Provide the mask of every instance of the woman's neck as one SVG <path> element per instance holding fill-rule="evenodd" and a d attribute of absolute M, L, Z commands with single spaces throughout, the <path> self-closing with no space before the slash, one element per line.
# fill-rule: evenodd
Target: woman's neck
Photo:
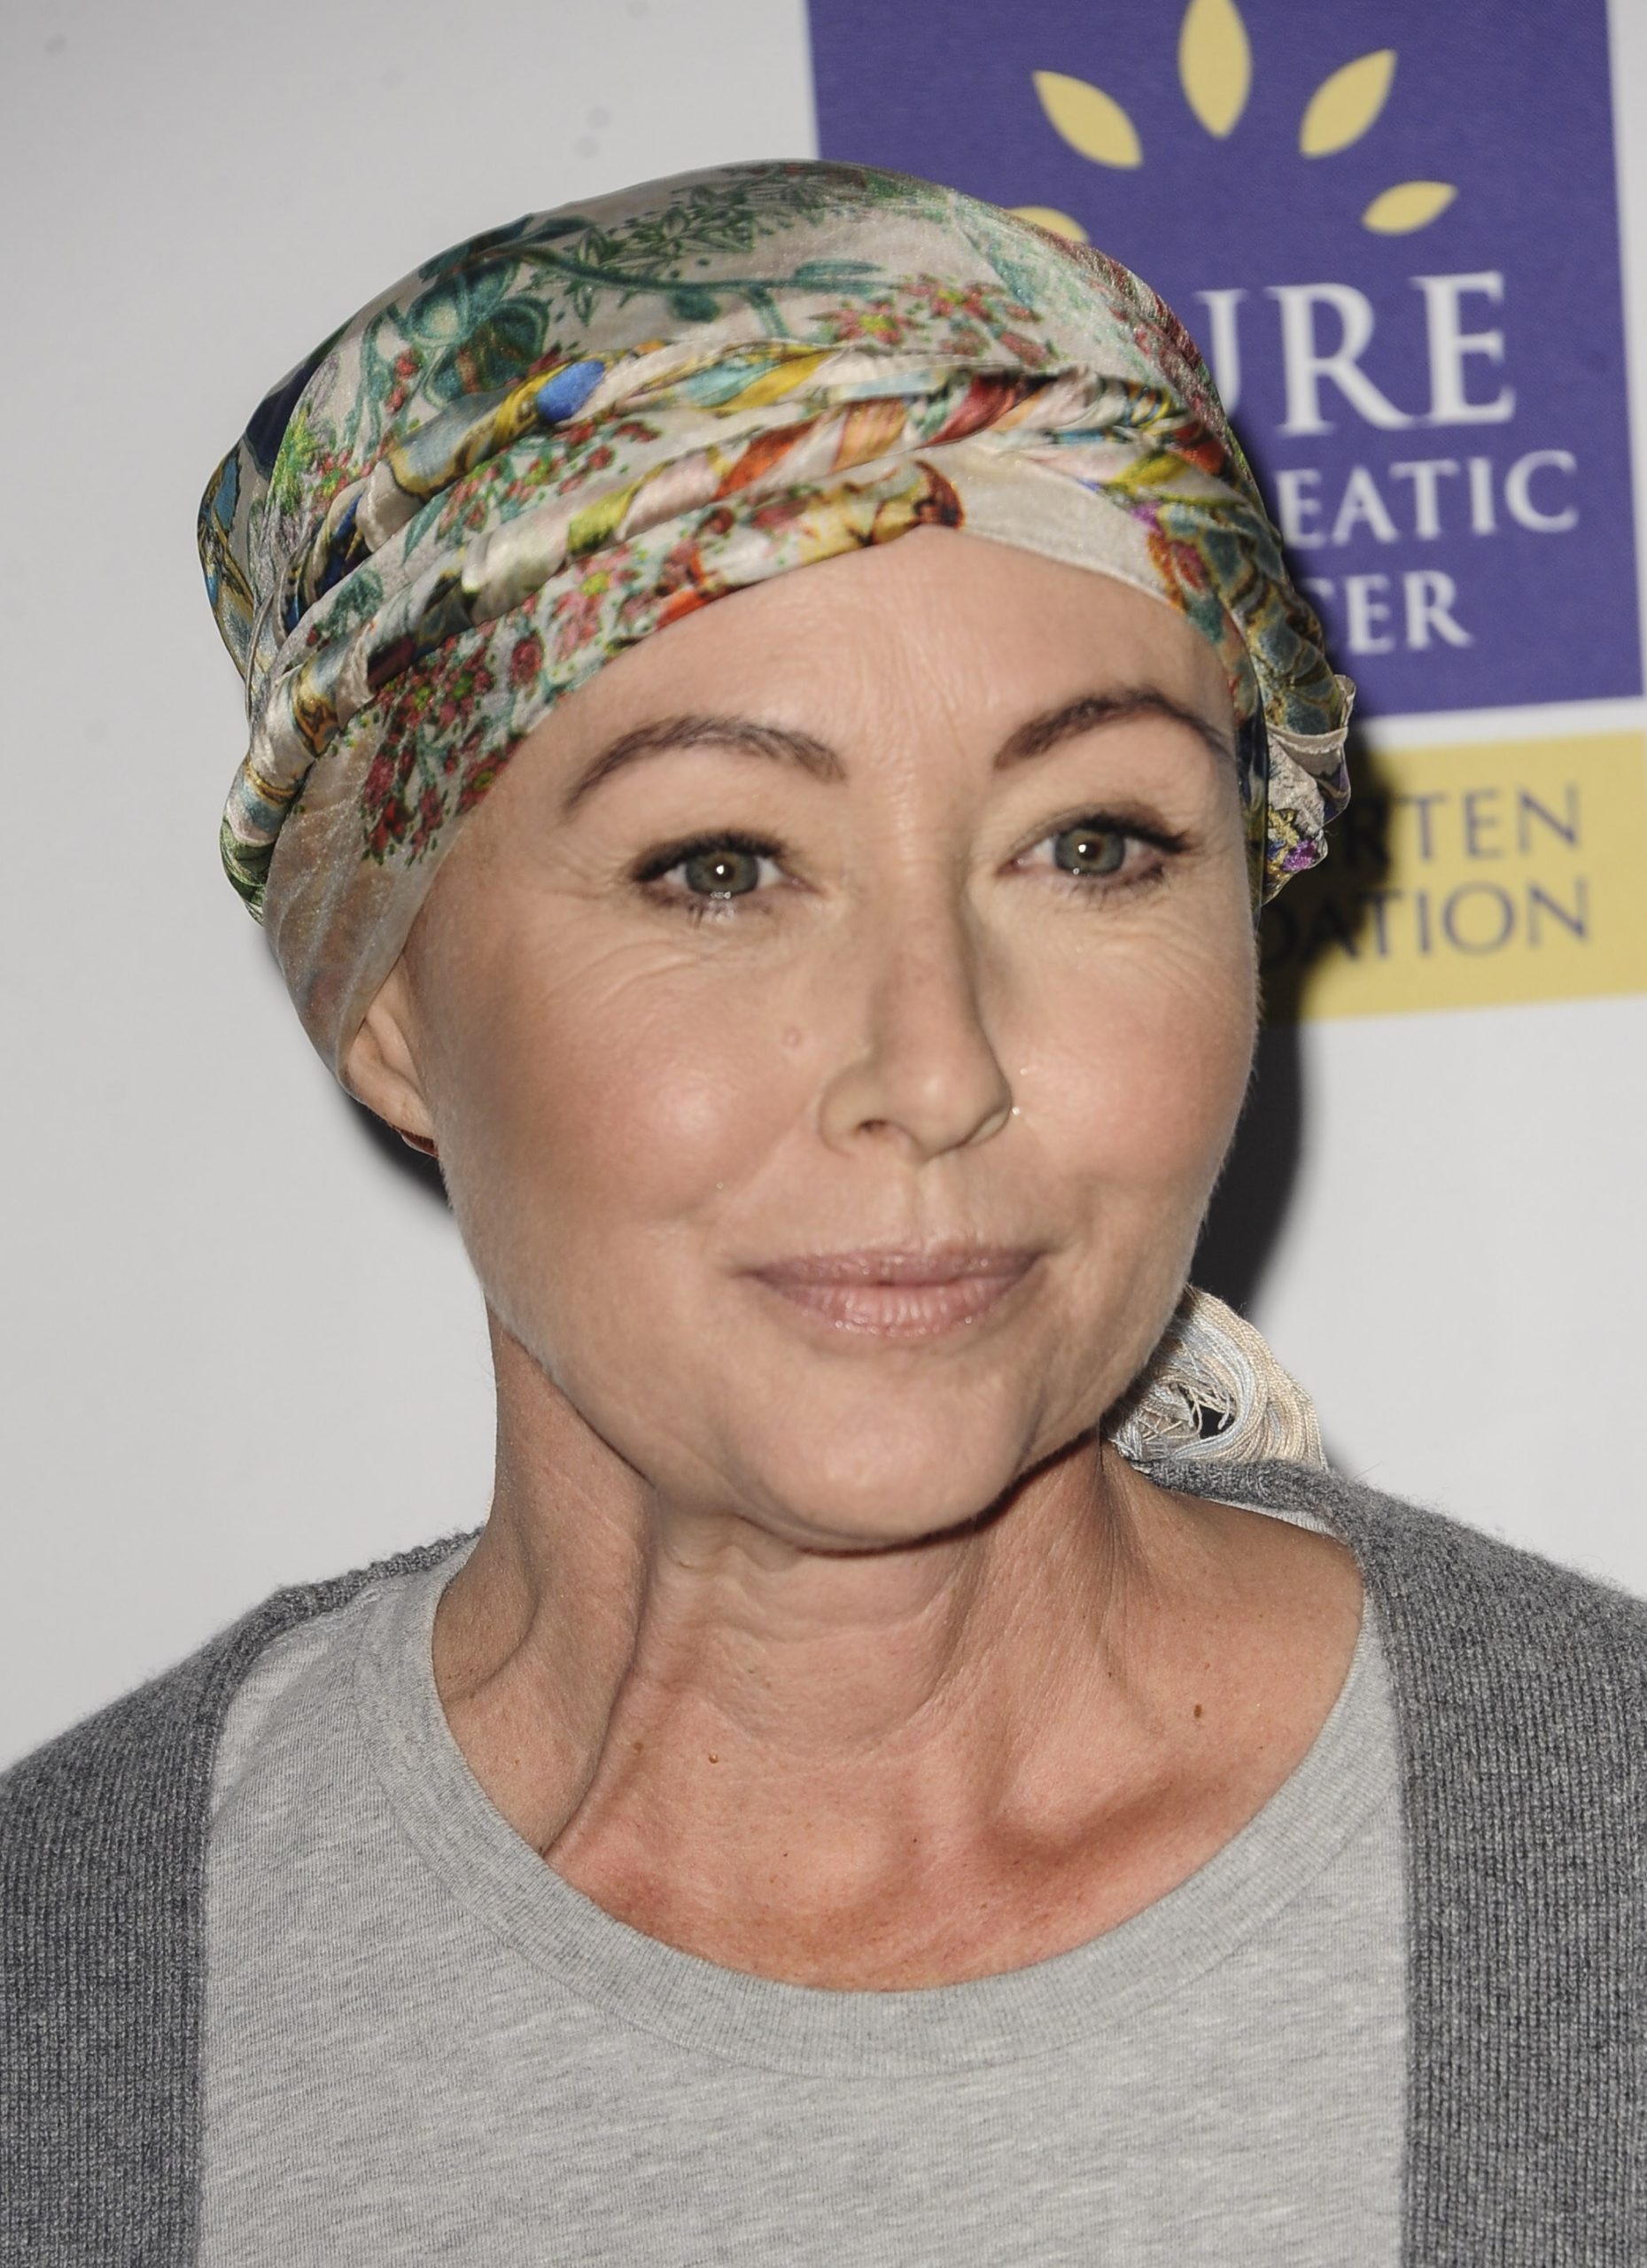
<path fill-rule="evenodd" d="M 1164 1494 L 1091 1438 L 1073 1444 L 966 1528 L 895 1549 L 827 1550 L 784 1540 L 747 1518 L 664 1504 L 557 1394 L 501 1375 L 498 1485 L 488 1529 L 440 1603 L 434 1637 L 435 1678 L 454 1736 L 493 1803 L 560 1875 L 623 1921 L 725 1965 L 817 1984 L 924 1984 L 1019 1964 L 1095 1933 L 1168 1889 L 1237 1830 L 1302 1754 L 1341 1682 L 1359 1616 L 1360 1580 L 1342 1547 L 1260 1516 Z"/>

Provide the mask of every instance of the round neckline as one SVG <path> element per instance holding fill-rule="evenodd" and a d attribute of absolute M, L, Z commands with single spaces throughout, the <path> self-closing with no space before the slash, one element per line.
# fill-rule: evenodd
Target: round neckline
<path fill-rule="evenodd" d="M 387 1580 L 363 1596 L 352 1684 L 354 1709 L 378 1782 L 414 1848 L 469 1914 L 527 1963 L 627 2024 L 726 2060 L 804 2075 L 911 2074 L 1010 2062 L 1055 2053 L 1193 1984 L 1302 1892 L 1397 1783 L 1393 1715 L 1373 1598 L 1365 1595 L 1360 1631 L 1342 1686 L 1308 1751 L 1262 1807 L 1200 1868 L 1150 1906 L 1090 1941 L 1024 1967 L 952 1984 L 890 1991 L 804 1986 L 734 1970 L 661 1942 L 617 1919 L 557 1875 L 495 1809 L 453 1736 L 434 1681 L 431 1634 L 439 1598 L 478 1539 L 470 1536 L 434 1565 Z"/>

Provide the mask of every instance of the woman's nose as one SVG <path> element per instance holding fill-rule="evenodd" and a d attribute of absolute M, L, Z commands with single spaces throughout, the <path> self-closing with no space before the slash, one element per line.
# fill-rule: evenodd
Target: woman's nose
<path fill-rule="evenodd" d="M 851 951 L 833 963 L 825 980 L 831 1005 L 826 1025 L 839 1039 L 838 1066 L 827 1082 L 820 1103 L 820 1131 L 831 1144 L 851 1144 L 863 1135 L 898 1138 L 919 1160 L 988 1138 L 1007 1122 L 1014 1105 L 1011 1086 L 986 1021 L 980 951 L 964 905 L 928 905 L 865 919 Z"/>

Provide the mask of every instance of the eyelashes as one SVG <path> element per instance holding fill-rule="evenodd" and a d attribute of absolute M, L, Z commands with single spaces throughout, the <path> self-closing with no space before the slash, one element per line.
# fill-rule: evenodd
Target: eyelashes
<path fill-rule="evenodd" d="M 739 919 L 744 900 L 750 912 L 771 910 L 754 903 L 773 894 L 761 884 L 759 868 L 764 863 L 782 869 L 783 846 L 772 838 L 735 828 L 722 828 L 680 840 L 650 851 L 633 870 L 632 879 L 652 901 L 695 920 Z M 1173 858 L 1187 847 L 1186 838 L 1152 821 L 1093 810 L 1058 821 L 1023 849 L 1014 863 L 1022 864 L 1045 843 L 1055 846 L 1053 858 L 1038 862 L 1069 895 L 1094 899 L 1137 889 L 1164 879 Z M 1059 844 L 1066 844 L 1076 864 L 1066 867 L 1056 857 Z M 679 872 L 688 878 L 680 884 L 669 879 Z"/>
<path fill-rule="evenodd" d="M 1033 851 L 1049 843 L 1054 846 L 1054 858 L 1041 863 L 1079 894 L 1096 895 L 1101 887 L 1109 891 L 1135 888 L 1146 880 L 1161 878 L 1172 856 L 1184 849 L 1185 839 L 1160 827 L 1099 812 L 1085 814 L 1044 832 L 1029 849 Z M 1076 863 L 1066 867 L 1056 858 L 1056 845 L 1067 844 Z"/>
<path fill-rule="evenodd" d="M 724 828 L 685 838 L 650 853 L 636 869 L 636 879 L 647 882 L 670 871 L 672 866 L 719 850 L 728 849 L 751 856 L 781 857 L 781 846 L 772 839 L 733 828 Z"/>
<path fill-rule="evenodd" d="M 737 897 L 761 895 L 757 888 L 740 890 L 717 888 L 711 879 L 709 889 L 660 887 L 673 871 L 698 866 L 705 878 L 734 861 L 781 863 L 781 846 L 768 838 L 731 828 L 695 836 L 652 852 L 635 871 L 634 878 L 655 901 L 677 907 L 693 919 L 727 918 Z"/>

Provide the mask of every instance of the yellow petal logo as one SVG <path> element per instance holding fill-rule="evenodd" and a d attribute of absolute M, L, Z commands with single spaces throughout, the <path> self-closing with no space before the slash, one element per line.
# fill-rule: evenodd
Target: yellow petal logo
<path fill-rule="evenodd" d="M 1250 38 L 1236 0 L 1189 0 L 1180 27 L 1177 51 L 1178 77 L 1189 110 L 1207 133 L 1219 139 L 1231 135 L 1246 110 L 1253 81 Z M 1375 126 L 1391 94 L 1398 59 L 1396 50 L 1383 47 L 1336 67 L 1310 96 L 1299 125 L 1298 147 L 1307 159 L 1332 156 L 1357 144 Z M 1145 156 L 1138 129 L 1122 105 L 1104 89 L 1079 77 L 1049 69 L 1032 74 L 1035 90 L 1048 122 L 1066 143 L 1091 161 L 1113 168 L 1137 168 Z M 1373 198 L 1360 215 L 1363 227 L 1385 237 L 1409 234 L 1431 225 L 1455 201 L 1457 189 L 1441 181 L 1415 180 L 1395 183 Z M 1021 216 L 1076 241 L 1086 241 L 1085 229 L 1068 214 L 1043 205 L 1013 207 Z"/>
<path fill-rule="evenodd" d="M 1113 167 L 1131 168 L 1142 164 L 1142 147 L 1132 122 L 1120 105 L 1101 89 L 1078 78 L 1047 70 L 1033 74 L 1035 88 L 1049 121 L 1068 144 L 1091 160 Z"/>
<path fill-rule="evenodd" d="M 1246 106 L 1252 77 L 1251 51 L 1246 27 L 1234 0 L 1190 0 L 1181 27 L 1178 50 L 1179 78 L 1192 112 L 1208 133 L 1222 139 L 1231 133 Z"/>
<path fill-rule="evenodd" d="M 1088 233 L 1076 219 L 1058 209 L 1041 206 L 1022 206 L 1012 209 L 1021 217 L 1049 231 L 1077 243 L 1089 242 Z"/>
<path fill-rule="evenodd" d="M 1374 232 L 1390 235 L 1406 234 L 1428 225 L 1453 203 L 1457 192 L 1452 185 L 1439 182 L 1419 180 L 1395 185 L 1372 200 L 1362 215 L 1363 225 Z"/>
<path fill-rule="evenodd" d="M 1313 157 L 1334 153 L 1354 144 L 1369 130 L 1380 114 L 1390 91 L 1397 59 L 1395 50 L 1385 49 L 1367 54 L 1334 72 L 1316 91 L 1307 105 L 1300 129 L 1299 146 L 1303 154 Z"/>

